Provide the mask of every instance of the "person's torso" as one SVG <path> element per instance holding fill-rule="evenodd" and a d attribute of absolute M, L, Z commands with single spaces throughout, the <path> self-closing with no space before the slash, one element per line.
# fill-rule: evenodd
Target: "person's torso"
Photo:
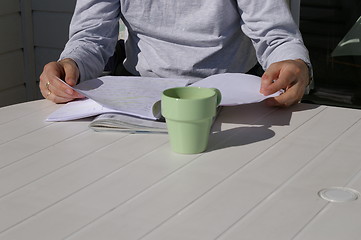
<path fill-rule="evenodd" d="M 219 72 L 243 72 L 249 70 L 255 63 L 254 50 L 249 40 L 241 30 L 241 21 L 236 0 L 184 0 L 180 1 L 160 0 L 120 0 L 122 17 L 129 30 L 128 39 L 126 43 L 127 55 L 126 67 L 130 72 L 144 76 L 179 77 L 202 78 Z"/>

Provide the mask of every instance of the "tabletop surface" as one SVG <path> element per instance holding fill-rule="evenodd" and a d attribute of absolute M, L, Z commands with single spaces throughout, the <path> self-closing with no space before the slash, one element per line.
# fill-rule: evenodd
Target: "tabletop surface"
<path fill-rule="evenodd" d="M 46 122 L 45 118 L 60 106 L 45 100 L 41 100 L 0 108 L 0 239 L 54 240 L 59 239 L 110 240 L 151 239 L 155 240 L 192 239 L 250 239 L 254 240 L 311 239 L 361 239 L 361 199 L 351 200 L 347 196 L 359 197 L 361 189 L 361 110 L 304 104 L 285 109 L 269 108 L 260 103 L 223 108 L 213 128 L 207 152 L 188 156 L 171 152 L 167 134 L 131 134 L 116 132 L 95 132 L 88 127 L 89 119 L 66 122 Z M 320 190 L 329 189 L 326 196 L 343 198 L 341 202 L 320 198 Z"/>

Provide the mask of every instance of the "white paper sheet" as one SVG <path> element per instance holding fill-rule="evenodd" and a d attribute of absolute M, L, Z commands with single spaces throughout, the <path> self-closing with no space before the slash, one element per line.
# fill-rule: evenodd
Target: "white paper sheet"
<path fill-rule="evenodd" d="M 163 90 L 174 87 L 187 86 L 188 80 L 181 79 L 157 78 L 107 76 L 91 80 L 85 81 L 72 88 L 90 99 L 73 101 L 66 104 L 61 108 L 54 112 L 48 117 L 47 121 L 64 121 L 71 120 L 98 115 L 104 113 L 123 113 L 139 117 L 151 119 L 156 119 L 160 117 L 160 108 L 154 111 L 159 104 L 154 104 L 160 100 Z M 252 75 L 237 73 L 227 73 L 223 74 L 219 74 L 208 77 L 190 85 L 191 86 L 212 88 L 216 88 L 220 90 L 222 94 L 221 106 L 229 106 L 250 103 L 259 102 L 267 98 L 280 95 L 281 91 L 271 95 L 265 96 L 259 93 L 261 82 L 260 78 Z"/>
<path fill-rule="evenodd" d="M 92 99 L 84 98 L 86 99 L 81 99 L 70 102 L 64 105 L 49 115 L 46 121 L 66 121 L 83 118 L 94 116 L 105 113 L 114 112 L 118 112 L 114 110 L 104 107 L 93 100 Z"/>
<path fill-rule="evenodd" d="M 90 99 L 92 99 L 104 107 L 131 114 L 135 116 L 144 117 L 153 119 L 159 117 L 154 115 L 153 110 L 154 103 L 158 102 L 161 98 L 161 93 L 166 89 L 173 87 L 187 86 L 188 80 L 179 79 L 163 78 L 133 77 L 128 77 L 106 76 L 99 78 L 85 81 L 74 87 L 74 89 Z"/>
<path fill-rule="evenodd" d="M 229 106 L 243 104 L 259 102 L 263 101 L 267 98 L 274 97 L 279 95 L 283 92 L 281 91 L 271 95 L 265 96 L 259 92 L 261 84 L 261 78 L 253 75 L 237 73 L 226 73 L 224 74 L 214 75 L 199 81 L 191 85 L 192 86 L 215 88 L 219 89 L 222 95 L 222 99 L 220 105 L 225 106 Z"/>

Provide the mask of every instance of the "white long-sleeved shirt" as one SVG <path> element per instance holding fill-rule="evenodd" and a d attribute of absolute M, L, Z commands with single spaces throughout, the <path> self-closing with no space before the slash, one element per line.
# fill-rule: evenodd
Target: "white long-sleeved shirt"
<path fill-rule="evenodd" d="M 246 72 L 254 66 L 257 60 L 265 70 L 271 63 L 289 59 L 301 59 L 308 63 L 310 62 L 307 50 L 303 43 L 302 38 L 297 26 L 294 22 L 285 0 L 155 0 L 78 0 L 70 27 L 70 38 L 60 58 L 71 58 L 76 61 L 80 70 L 81 80 L 93 78 L 101 74 L 108 59 L 113 54 L 117 39 L 119 16 L 128 28 L 128 37 L 125 44 L 127 57 L 124 63 L 125 68 L 134 75 L 157 77 L 172 77 L 187 78 L 194 81 L 214 74 L 226 72 Z"/>

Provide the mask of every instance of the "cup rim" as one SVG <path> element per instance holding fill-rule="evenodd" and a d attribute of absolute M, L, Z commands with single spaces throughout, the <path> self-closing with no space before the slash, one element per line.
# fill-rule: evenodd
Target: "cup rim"
<path fill-rule="evenodd" d="M 217 93 L 211 88 L 202 87 L 188 86 L 190 87 L 184 86 L 186 87 L 176 87 L 167 89 L 163 91 L 163 96 L 167 97 L 167 98 L 179 100 L 186 101 L 192 101 L 197 100 L 206 99 L 214 97 Z M 178 89 L 201 89 L 202 91 L 206 91 L 212 94 L 208 95 L 210 96 L 206 96 L 194 98 L 184 98 L 172 96 L 170 96 L 169 92 L 176 90 Z"/>

